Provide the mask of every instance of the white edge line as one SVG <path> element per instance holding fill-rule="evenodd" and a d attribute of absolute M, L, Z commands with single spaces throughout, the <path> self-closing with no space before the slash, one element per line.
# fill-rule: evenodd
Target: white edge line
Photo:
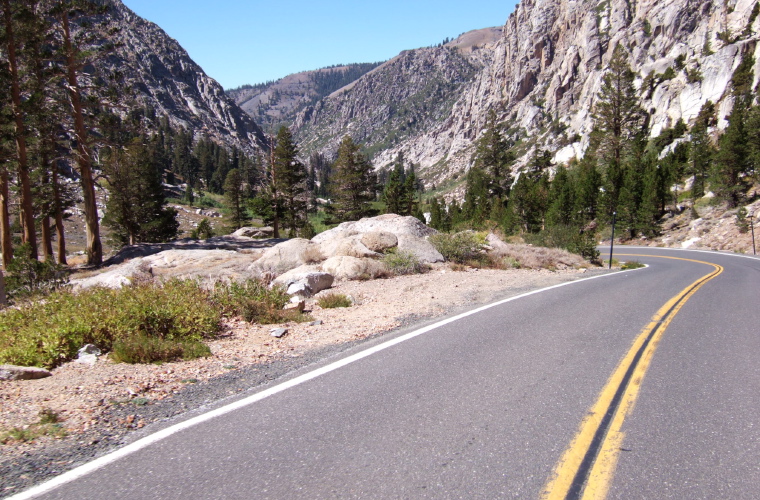
<path fill-rule="evenodd" d="M 713 250 L 696 249 L 665 247 L 634 246 L 620 245 L 615 248 L 626 249 L 638 249 L 661 250 L 672 251 L 691 252 L 704 253 L 716 256 L 735 257 L 756 260 L 760 260 L 760 255 L 756 255 L 742 254 L 733 252 Z M 657 256 L 653 254 L 652 257 Z"/>
<path fill-rule="evenodd" d="M 554 289 L 595 279 L 609 277 L 640 270 L 645 268 L 615 272 L 566 282 L 535 290 L 495 302 L 440 321 L 422 328 L 389 340 L 385 342 L 274 386 L 250 396 L 166 428 L 64 473 L 50 480 L 5 499 L 7 500 L 26 500 L 48 492 L 58 487 L 73 481 L 181 431 L 252 404 L 345 366 L 386 349 L 448 324 L 497 306 L 526 297 Z"/>

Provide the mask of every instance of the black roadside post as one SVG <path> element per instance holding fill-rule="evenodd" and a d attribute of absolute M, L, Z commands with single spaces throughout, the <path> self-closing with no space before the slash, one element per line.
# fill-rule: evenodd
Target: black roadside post
<path fill-rule="evenodd" d="M 753 255 L 757 255 L 756 252 L 755 242 L 754 225 L 754 212 L 750 217 L 750 225 L 752 237 L 753 253 Z"/>
<path fill-rule="evenodd" d="M 615 227 L 616 217 L 616 212 L 617 211 L 613 212 L 612 225 L 612 231 L 610 247 L 609 268 L 610 270 L 612 267 L 613 252 L 614 244 Z"/>

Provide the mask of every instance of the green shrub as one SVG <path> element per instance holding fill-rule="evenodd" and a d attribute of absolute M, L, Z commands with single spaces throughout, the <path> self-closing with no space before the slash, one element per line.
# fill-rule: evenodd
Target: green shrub
<path fill-rule="evenodd" d="M 558 225 L 548 227 L 539 233 L 535 234 L 526 234 L 525 237 L 526 242 L 537 246 L 552 248 L 562 248 L 572 253 L 580 255 L 590 262 L 596 262 L 599 258 L 599 253 L 596 247 L 596 241 L 595 234 L 590 231 L 582 232 L 578 227 L 566 225 Z"/>
<path fill-rule="evenodd" d="M 24 428 L 16 427 L 0 432 L 0 444 L 7 444 L 11 442 L 29 442 L 43 436 L 49 436 L 57 438 L 65 437 L 68 434 L 60 423 L 60 419 L 57 413 L 50 409 L 46 408 L 39 412 L 39 421 Z"/>
<path fill-rule="evenodd" d="M 344 294 L 331 293 L 323 296 L 318 299 L 317 302 L 319 306 L 325 309 L 330 308 L 337 308 L 350 307 L 352 304 L 351 300 Z"/>
<path fill-rule="evenodd" d="M 638 261 L 625 261 L 621 267 L 622 270 L 628 270 L 641 268 L 646 266 L 645 265 Z"/>
<path fill-rule="evenodd" d="M 455 262 L 459 264 L 465 264 L 474 260 L 478 260 L 482 256 L 482 252 L 485 241 L 477 233 L 470 231 L 464 231 L 454 234 L 440 233 L 430 236 L 429 240 L 447 261 Z"/>
<path fill-rule="evenodd" d="M 213 237 L 215 234 L 208 218 L 205 218 L 201 220 L 196 229 L 191 232 L 191 239 L 202 239 L 204 240 Z"/>
<path fill-rule="evenodd" d="M 6 291 L 8 298 L 11 302 L 17 302 L 23 300 L 46 295 L 67 285 L 68 281 L 68 273 L 65 268 L 51 261 L 40 261 L 29 257 L 30 247 L 25 244 L 17 249 L 13 258 L 9 264 L 5 277 Z"/>
<path fill-rule="evenodd" d="M 423 272 L 423 267 L 416 256 L 412 253 L 394 248 L 387 253 L 385 255 L 382 260 L 387 269 L 392 273 L 398 275 L 417 274 Z"/>
<path fill-rule="evenodd" d="M 162 285 L 149 283 L 127 287 L 117 290 L 102 288 L 89 289 L 76 294 L 66 291 L 52 293 L 44 302 L 33 303 L 23 308 L 8 310 L 0 315 L 0 362 L 26 366 L 54 367 L 76 356 L 78 348 L 90 342 L 105 351 L 111 351 L 115 343 L 124 341 L 136 335 L 144 335 L 177 342 L 197 342 L 215 335 L 220 326 L 220 313 L 207 299 L 208 293 L 195 281 L 172 280 Z"/>
<path fill-rule="evenodd" d="M 208 346 L 199 341 L 180 341 L 170 340 L 145 334 L 138 334 L 115 342 L 110 357 L 114 362 L 131 364 L 142 363 L 169 362 L 184 359 L 193 359 L 210 356 L 211 352 Z"/>
<path fill-rule="evenodd" d="M 290 298 L 282 286 L 277 285 L 270 288 L 264 280 L 247 280 L 243 282 L 217 282 L 211 294 L 211 302 L 220 309 L 224 316 L 239 316 L 249 321 L 254 321 L 257 317 L 266 316 L 271 311 L 279 311 L 287 304 Z"/>

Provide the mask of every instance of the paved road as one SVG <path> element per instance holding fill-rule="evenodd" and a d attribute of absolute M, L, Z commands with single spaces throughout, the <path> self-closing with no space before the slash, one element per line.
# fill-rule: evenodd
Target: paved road
<path fill-rule="evenodd" d="M 92 499 L 390 498 L 540 498 L 581 497 L 585 479 L 571 496 L 546 490 L 572 453 L 586 453 L 578 444 L 583 424 L 610 386 L 609 381 L 648 326 L 660 330 L 642 357 L 621 400 L 622 410 L 610 411 L 613 430 L 602 435 L 598 448 L 613 450 L 614 464 L 601 489 L 611 498 L 758 498 L 760 483 L 760 261 L 711 253 L 619 248 L 620 253 L 648 254 L 653 257 L 627 257 L 648 264 L 648 268 L 577 282 L 513 300 L 421 333 L 397 336 L 395 344 L 340 367 L 290 380 L 286 389 L 259 393 L 257 401 L 175 433 L 43 494 L 41 498 Z M 716 266 L 686 260 L 660 259 L 656 254 L 709 262 L 723 267 L 722 272 L 685 296 L 682 292 L 716 270 Z M 682 298 L 663 323 L 651 320 L 672 298 Z"/>

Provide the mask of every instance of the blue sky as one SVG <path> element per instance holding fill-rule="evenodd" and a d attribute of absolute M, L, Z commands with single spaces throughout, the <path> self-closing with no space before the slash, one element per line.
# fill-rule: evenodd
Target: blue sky
<path fill-rule="evenodd" d="M 292 73 L 341 63 L 382 61 L 390 58 L 403 50 L 432 45 L 470 30 L 503 25 L 516 4 L 518 0 L 478 0 L 474 1 L 424 0 L 386 0 L 382 1 L 342 0 L 315 1 L 301 0 L 252 1 L 236 0 L 123 0 L 124 4 L 141 16 L 157 24 L 180 43 L 203 69 L 226 88 L 278 79 Z"/>

